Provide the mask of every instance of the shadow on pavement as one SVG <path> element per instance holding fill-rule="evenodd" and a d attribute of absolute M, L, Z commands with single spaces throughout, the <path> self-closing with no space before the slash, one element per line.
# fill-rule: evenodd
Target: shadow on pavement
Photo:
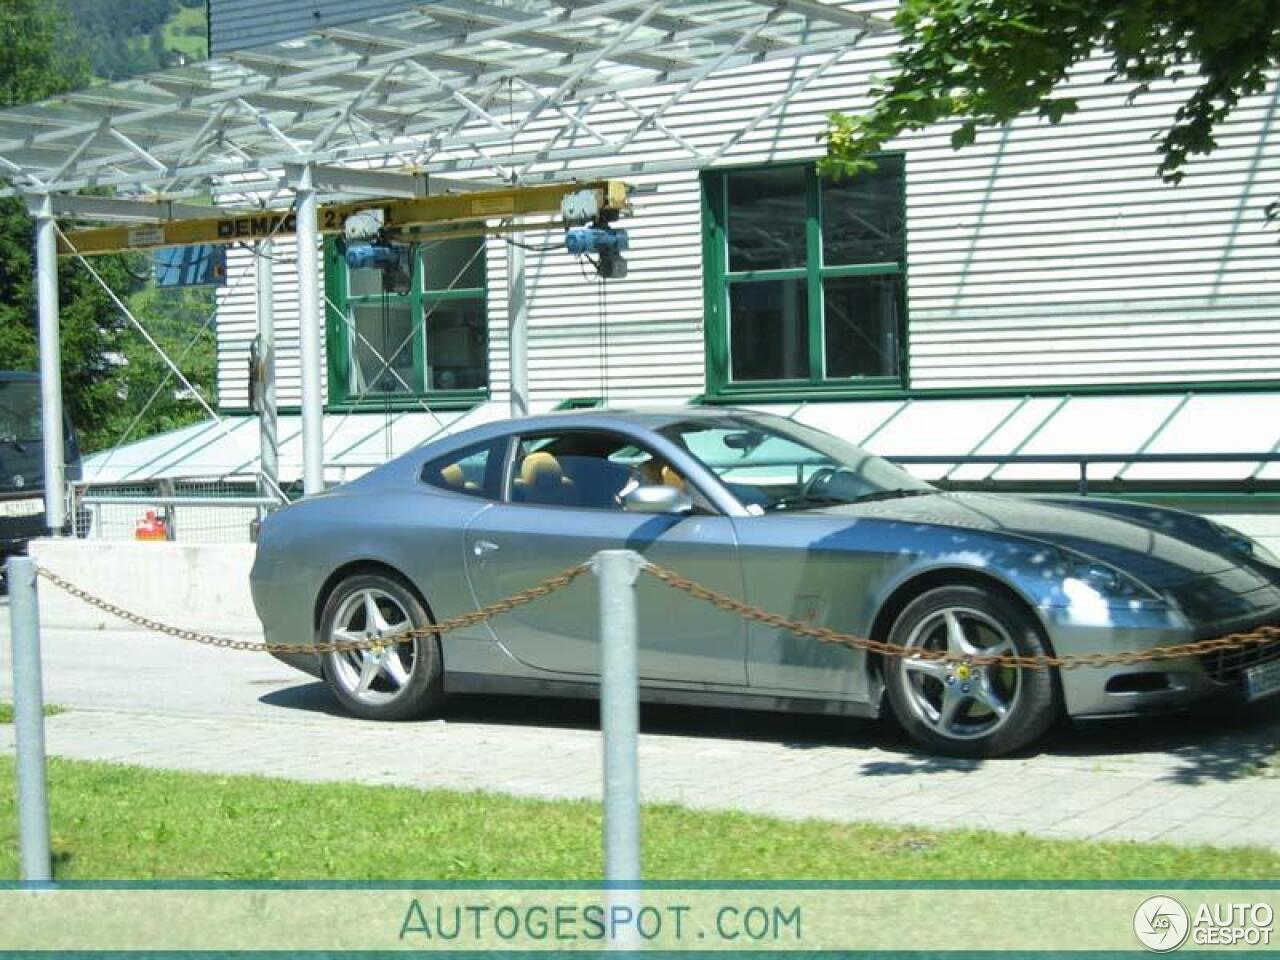
<path fill-rule="evenodd" d="M 1081 760 L 1147 755 L 1169 768 L 1159 779 L 1187 785 L 1229 781 L 1258 774 L 1276 754 L 1280 735 L 1280 701 L 1250 706 L 1207 707 L 1179 714 L 1058 724 L 1036 748 L 999 761 L 970 760 L 932 756 L 919 751 L 893 721 L 654 704 L 642 705 L 641 724 L 643 733 L 668 736 L 777 743 L 793 750 L 832 748 L 875 749 L 895 756 L 862 762 L 859 773 L 871 776 L 973 772 L 992 762 L 1022 762 L 1036 755 Z M 439 719 L 457 723 L 592 730 L 599 729 L 597 702 L 587 699 L 462 695 L 451 697 Z M 258 698 L 264 705 L 333 716 L 346 714 L 322 682 L 308 682 L 273 691 Z"/>
<path fill-rule="evenodd" d="M 259 697 L 259 702 L 264 705 L 332 716 L 349 716 L 322 681 L 302 683 L 272 691 Z"/>
<path fill-rule="evenodd" d="M 1274 700 L 1254 705 L 1206 705 L 1183 713 L 1115 721 L 1095 721 L 1078 724 L 1072 734 L 1053 746 L 1055 754 L 1072 757 L 1100 757 L 1133 754 L 1160 754 L 1171 760 L 1170 769 L 1160 778 L 1168 782 L 1190 785 L 1228 781 L 1260 774 L 1280 750 L 1280 702 Z"/>

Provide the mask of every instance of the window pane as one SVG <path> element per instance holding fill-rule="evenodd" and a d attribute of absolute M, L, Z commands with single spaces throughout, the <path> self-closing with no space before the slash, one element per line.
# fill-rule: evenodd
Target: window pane
<path fill-rule="evenodd" d="M 824 182 L 822 186 L 823 252 L 825 265 L 902 262 L 904 239 L 903 163 L 901 157 L 884 157 L 877 160 L 877 168 L 838 182 Z"/>
<path fill-rule="evenodd" d="M 384 291 L 384 271 L 376 268 L 364 269 L 348 269 L 348 295 L 354 297 L 361 296 L 382 295 Z M 404 275 L 409 273 L 409 247 L 397 246 L 393 248 L 396 252 L 399 264 L 397 272 Z M 393 284 L 390 289 L 396 290 Z"/>
<path fill-rule="evenodd" d="M 482 297 L 428 302 L 426 327 L 427 341 L 428 385 L 431 390 L 481 389 L 488 385 L 485 302 Z"/>
<path fill-rule="evenodd" d="M 797 279 L 733 283 L 729 287 L 731 376 L 734 381 L 798 379 L 809 380 L 809 345 L 805 281 Z"/>
<path fill-rule="evenodd" d="M 806 175 L 803 167 L 794 166 L 731 174 L 727 175 L 727 203 L 728 264 L 730 272 L 800 267 L 805 263 L 806 195 Z"/>
<path fill-rule="evenodd" d="M 474 289 L 483 288 L 485 284 L 485 261 L 482 237 L 424 243 L 421 250 L 427 290 Z"/>
<path fill-rule="evenodd" d="M 901 301 L 901 278 L 896 275 L 832 278 L 824 280 L 825 315 L 824 322 L 827 378 L 841 378 L 898 375 L 899 312 Z"/>
<path fill-rule="evenodd" d="M 389 301 L 385 304 L 380 303 L 356 305 L 352 309 L 354 349 L 353 390 L 358 394 L 410 393 L 415 391 L 413 327 L 413 312 L 409 303 Z"/>
<path fill-rule="evenodd" d="M 471 447 L 428 463 L 423 467 L 421 478 L 426 484 L 463 494 L 490 499 L 498 499 L 501 482 L 502 459 L 501 454 L 505 446 L 505 441 L 499 440 Z"/>

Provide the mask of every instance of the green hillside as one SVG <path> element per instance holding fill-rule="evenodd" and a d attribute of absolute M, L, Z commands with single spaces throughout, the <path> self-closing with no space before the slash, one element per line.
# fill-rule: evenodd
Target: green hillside
<path fill-rule="evenodd" d="M 204 0 L 61 0 L 77 34 L 78 48 L 83 51 L 92 74 L 99 82 L 119 80 L 194 59 L 203 59 L 207 54 L 207 14 Z"/>

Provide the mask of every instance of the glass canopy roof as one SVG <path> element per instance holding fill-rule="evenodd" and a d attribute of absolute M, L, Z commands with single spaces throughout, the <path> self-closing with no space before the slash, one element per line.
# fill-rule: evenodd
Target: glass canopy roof
<path fill-rule="evenodd" d="M 309 162 L 528 179 L 566 169 L 595 176 L 630 147 L 662 141 L 666 166 L 700 167 L 715 159 L 715 151 L 691 144 L 667 128 L 661 119 L 673 105 L 712 72 L 782 58 L 813 58 L 813 72 L 832 62 L 869 32 L 888 31 L 889 25 L 832 0 L 438 0 L 401 14 L 325 29 L 304 37 L 0 111 L 0 174 L 13 192 L 55 193 L 114 186 L 118 195 L 180 197 L 234 189 L 259 190 L 278 185 L 283 165 Z"/>

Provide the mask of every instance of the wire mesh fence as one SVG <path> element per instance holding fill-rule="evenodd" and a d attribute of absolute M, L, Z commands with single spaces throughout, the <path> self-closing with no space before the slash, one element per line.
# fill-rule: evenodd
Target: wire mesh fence
<path fill-rule="evenodd" d="M 71 489 L 70 515 L 73 519 L 76 538 L 101 540 L 157 540 L 196 543 L 246 543 L 255 540 L 258 523 L 272 510 L 281 505 L 277 497 L 262 496 L 256 477 L 238 478 L 179 478 L 130 483 L 111 483 L 75 484 Z"/>

